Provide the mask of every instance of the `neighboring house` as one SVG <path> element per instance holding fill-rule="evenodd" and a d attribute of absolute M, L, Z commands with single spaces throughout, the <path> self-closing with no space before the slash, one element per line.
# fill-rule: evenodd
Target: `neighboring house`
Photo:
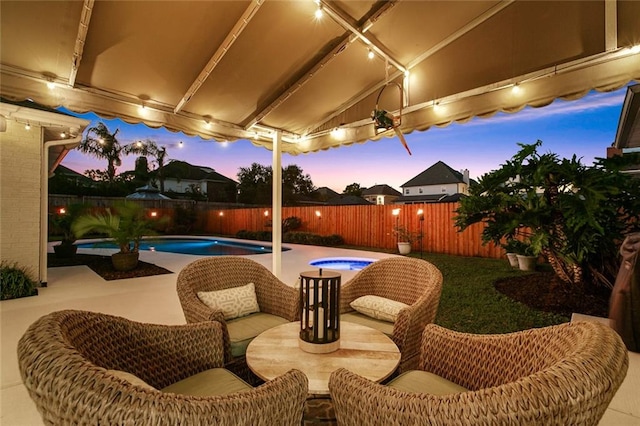
<path fill-rule="evenodd" d="M 402 195 L 402 193 L 385 184 L 375 185 L 370 188 L 362 190 L 362 197 L 370 203 L 379 205 L 392 204 Z"/>
<path fill-rule="evenodd" d="M 442 161 L 439 161 L 402 185 L 402 194 L 396 201 L 396 203 L 403 204 L 445 202 L 457 201 L 463 195 L 467 195 L 471 182 L 469 178 L 469 171 L 465 169 L 462 173 L 453 169 Z"/>
<path fill-rule="evenodd" d="M 614 143 L 607 150 L 607 157 L 611 157 L 615 155 L 624 155 L 625 153 L 640 152 L 640 84 L 636 84 L 628 87 L 623 105 L 621 114 Z M 640 164 L 628 169 L 626 171 L 636 178 L 640 178 Z"/>
<path fill-rule="evenodd" d="M 51 180 L 55 180 L 57 182 L 65 182 L 72 185 L 76 187 L 85 188 L 90 188 L 96 186 L 96 182 L 90 178 L 71 169 L 61 164 L 60 163 L 55 170 L 52 177 L 50 177 Z M 52 184 L 50 181 L 50 185 Z"/>
<path fill-rule="evenodd" d="M 34 275 L 31 277 L 45 285 L 47 281 L 47 245 L 48 177 L 52 175 L 70 149 L 74 149 L 80 143 L 84 129 L 89 125 L 90 121 L 71 116 L 28 100 L 15 102 L 0 97 L 0 168 L 1 172 L 0 187 L 0 260 L 27 268 Z"/>
<path fill-rule="evenodd" d="M 338 196 L 327 201 L 325 205 L 370 205 L 371 203 L 363 198 L 358 196 L 350 195 L 338 195 Z"/>
<path fill-rule="evenodd" d="M 311 195 L 313 198 L 318 200 L 319 201 L 325 202 L 329 200 L 340 196 L 340 194 L 333 190 L 327 187 L 320 187 L 315 190 Z"/>
<path fill-rule="evenodd" d="M 195 166 L 183 161 L 174 160 L 163 167 L 164 184 L 165 192 L 180 196 L 193 192 L 199 193 L 206 197 L 207 201 L 228 202 L 236 202 L 237 182 L 229 178 L 218 173 L 212 168 L 205 166 Z"/>

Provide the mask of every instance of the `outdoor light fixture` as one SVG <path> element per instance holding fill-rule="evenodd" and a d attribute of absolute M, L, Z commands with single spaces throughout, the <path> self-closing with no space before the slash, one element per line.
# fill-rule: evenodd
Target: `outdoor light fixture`
<path fill-rule="evenodd" d="M 520 94 L 522 90 L 518 83 L 517 83 L 515 84 L 514 84 L 511 90 L 512 92 L 512 94 L 516 95 Z"/>
<path fill-rule="evenodd" d="M 268 210 L 265 210 L 264 212 L 264 216 L 267 217 L 269 216 L 269 214 Z"/>
<path fill-rule="evenodd" d="M 316 210 L 315 213 L 316 217 L 321 218 L 321 212 L 318 210 Z"/>
<path fill-rule="evenodd" d="M 61 207 L 58 212 L 59 212 L 60 215 L 62 215 L 66 214 L 66 208 L 62 207 Z"/>
<path fill-rule="evenodd" d="M 396 224 L 395 223 L 396 237 L 396 243 L 400 242 L 399 241 L 399 233 L 397 232 L 399 227 L 399 220 L 400 208 L 397 208 L 392 210 L 392 214 L 395 218 Z"/>
<path fill-rule="evenodd" d="M 310 353 L 328 353 L 338 350 L 340 346 L 339 340 L 340 336 L 340 318 L 339 307 L 341 274 L 334 271 L 324 272 L 321 268 L 317 271 L 304 272 L 300 274 L 300 292 L 301 308 L 299 342 L 300 349 Z"/>
<path fill-rule="evenodd" d="M 56 85 L 52 80 L 48 80 L 50 81 L 46 81 L 48 82 L 46 83 L 49 90 L 54 90 L 56 86 Z"/>
<path fill-rule="evenodd" d="M 224 216 L 224 212 L 222 211 L 220 211 L 219 214 L 220 217 Z"/>
<path fill-rule="evenodd" d="M 64 131 L 60 133 L 60 137 L 63 139 L 65 139 L 67 136 L 65 132 Z"/>
<path fill-rule="evenodd" d="M 31 128 L 30 124 L 28 123 L 26 124 L 25 125 L 25 130 L 30 130 Z"/>
<path fill-rule="evenodd" d="M 420 225 L 420 236 L 419 234 L 420 242 L 420 254 L 421 260 L 423 257 L 423 237 L 424 217 L 424 210 L 420 208 L 417 212 L 417 213 L 419 217 Z"/>
<path fill-rule="evenodd" d="M 323 17 L 323 13 L 321 4 L 319 3 L 318 2 L 318 7 L 315 12 L 315 17 L 316 19 L 320 19 Z"/>
<path fill-rule="evenodd" d="M 369 48 L 368 51 L 368 59 L 373 59 L 375 56 L 374 52 Z"/>
<path fill-rule="evenodd" d="M 158 212 L 156 211 L 151 211 L 150 214 L 151 217 L 156 217 L 158 216 Z"/>

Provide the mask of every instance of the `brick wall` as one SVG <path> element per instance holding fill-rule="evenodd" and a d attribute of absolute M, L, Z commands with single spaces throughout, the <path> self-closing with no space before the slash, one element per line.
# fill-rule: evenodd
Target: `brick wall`
<path fill-rule="evenodd" d="M 11 120 L 7 120 L 7 131 L 0 133 L 0 260 L 13 263 L 17 262 L 20 266 L 27 267 L 31 272 L 34 279 L 38 279 L 39 274 L 40 214 L 40 196 L 41 192 L 40 169 L 42 150 L 42 136 L 40 127 L 32 125 L 30 130 L 25 130 L 24 125 Z"/>

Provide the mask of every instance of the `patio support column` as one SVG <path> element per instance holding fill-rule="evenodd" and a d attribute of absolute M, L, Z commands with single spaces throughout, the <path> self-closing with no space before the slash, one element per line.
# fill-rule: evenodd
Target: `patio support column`
<path fill-rule="evenodd" d="M 281 131 L 275 131 L 273 135 L 272 183 L 273 187 L 272 194 L 272 272 L 277 278 L 281 278 L 282 231 L 282 168 L 281 164 L 282 150 L 282 135 Z"/>

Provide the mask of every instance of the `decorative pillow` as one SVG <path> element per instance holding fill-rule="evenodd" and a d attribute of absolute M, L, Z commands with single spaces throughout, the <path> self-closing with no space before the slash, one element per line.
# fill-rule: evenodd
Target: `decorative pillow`
<path fill-rule="evenodd" d="M 217 310 L 222 311 L 225 319 L 228 320 L 248 315 L 260 311 L 255 292 L 255 287 L 254 283 L 250 283 L 244 286 L 221 290 L 206 292 L 198 292 L 197 295 L 202 302 L 211 308 Z"/>
<path fill-rule="evenodd" d="M 394 323 L 400 310 L 409 306 L 404 303 L 373 295 L 367 295 L 358 298 L 351 302 L 350 305 L 353 309 L 362 314 L 377 319 Z"/>

